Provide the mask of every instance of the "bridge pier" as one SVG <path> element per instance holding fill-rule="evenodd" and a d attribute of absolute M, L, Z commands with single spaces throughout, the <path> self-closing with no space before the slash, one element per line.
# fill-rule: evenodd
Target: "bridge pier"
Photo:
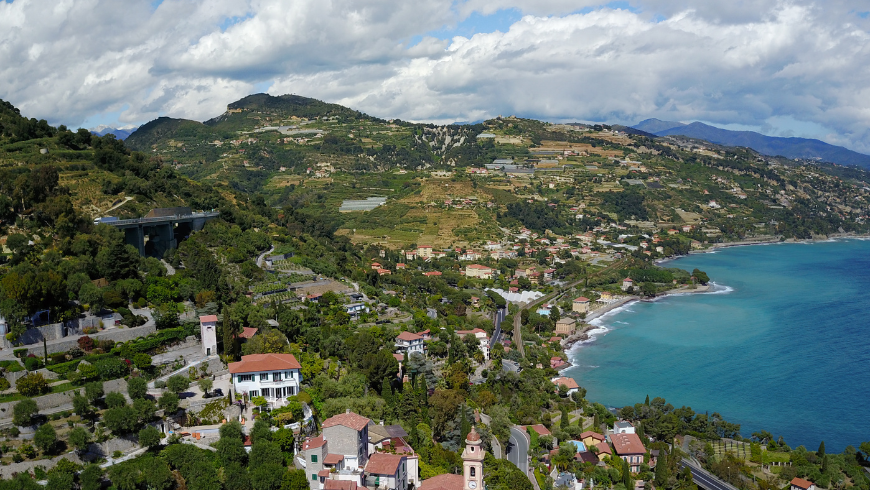
<path fill-rule="evenodd" d="M 154 212 L 159 210 L 152 210 L 152 213 L 158 216 L 149 216 L 144 218 L 108 221 L 104 223 L 125 231 L 125 243 L 135 247 L 139 252 L 140 256 L 162 258 L 166 251 L 177 248 L 179 241 L 184 239 L 193 232 L 202 230 L 207 222 L 218 217 L 219 213 L 214 211 L 197 213 L 191 213 L 188 208 L 186 213 L 164 214 Z M 176 212 L 176 207 L 170 210 Z"/>

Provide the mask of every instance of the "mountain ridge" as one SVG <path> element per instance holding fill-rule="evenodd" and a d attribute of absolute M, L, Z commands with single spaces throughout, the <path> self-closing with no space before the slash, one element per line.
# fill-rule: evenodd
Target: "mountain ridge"
<path fill-rule="evenodd" d="M 689 124 L 655 119 L 647 119 L 632 127 L 659 136 L 684 136 L 703 140 L 725 146 L 747 147 L 767 156 L 782 156 L 792 159 L 818 160 L 843 165 L 859 166 L 863 168 L 870 168 L 870 156 L 816 139 L 792 137 L 778 137 L 768 136 L 752 131 L 735 131 L 719 128 L 696 121 Z"/>

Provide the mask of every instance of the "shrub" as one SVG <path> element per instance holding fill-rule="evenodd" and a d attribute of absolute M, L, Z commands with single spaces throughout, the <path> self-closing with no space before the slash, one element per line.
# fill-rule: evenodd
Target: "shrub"
<path fill-rule="evenodd" d="M 52 365 L 47 367 L 48 370 L 53 372 L 61 376 L 65 375 L 71 371 L 75 371 L 81 360 L 71 360 L 73 361 L 64 362 Z"/>
<path fill-rule="evenodd" d="M 164 409 L 165 414 L 169 414 L 174 413 L 178 410 L 179 399 L 177 394 L 173 392 L 166 392 L 160 397 L 159 402 L 160 407 Z"/>
<path fill-rule="evenodd" d="M 0 391 L 4 391 L 9 389 L 11 386 L 10 382 L 5 378 L 0 378 Z"/>
<path fill-rule="evenodd" d="M 79 366 L 78 372 L 82 381 L 97 379 L 100 374 L 96 366 L 89 364 L 83 364 Z"/>
<path fill-rule="evenodd" d="M 164 389 L 166 386 L 166 382 L 163 380 L 156 380 L 154 384 L 155 388 L 160 389 Z"/>
<path fill-rule="evenodd" d="M 40 426 L 34 437 L 34 442 L 39 449 L 44 453 L 51 453 L 57 444 L 57 435 L 54 427 L 50 424 L 47 423 Z"/>
<path fill-rule="evenodd" d="M 25 399 L 16 404 L 13 409 L 13 423 L 17 426 L 28 426 L 32 424 L 33 416 L 38 413 L 38 408 L 35 401 L 31 399 Z"/>
<path fill-rule="evenodd" d="M 128 380 L 127 387 L 128 393 L 132 399 L 145 398 L 147 391 L 147 383 L 145 379 L 140 377 L 133 377 Z"/>
<path fill-rule="evenodd" d="M 180 393 L 188 388 L 190 384 L 189 378 L 179 374 L 170 377 L 167 382 L 167 386 L 169 390 L 176 393 Z"/>
<path fill-rule="evenodd" d="M 16 360 L 7 360 L 3 361 L 0 361 L 0 365 L 5 371 L 10 373 L 15 372 L 19 372 L 24 370 L 23 366 Z"/>
<path fill-rule="evenodd" d="M 147 369 L 152 367 L 152 359 L 150 355 L 143 353 L 136 353 L 132 358 L 132 360 L 138 369 L 143 370 Z"/>
<path fill-rule="evenodd" d="M 38 396 L 45 393 L 50 389 L 47 382 L 41 373 L 31 373 L 18 379 L 16 383 L 16 388 L 19 392 L 21 394 L 29 397 Z"/>
<path fill-rule="evenodd" d="M 122 393 L 116 392 L 111 392 L 105 395 L 105 399 L 107 407 L 112 408 L 122 407 L 122 406 L 126 405 L 126 400 Z"/>
<path fill-rule="evenodd" d="M 31 459 L 36 457 L 36 450 L 32 445 L 28 444 L 23 444 L 19 449 L 20 454 L 25 458 Z"/>
<path fill-rule="evenodd" d="M 88 352 L 94 349 L 95 343 L 93 339 L 86 335 L 79 338 L 77 342 L 79 347 L 84 351 Z"/>
<path fill-rule="evenodd" d="M 22 358 L 23 357 L 27 354 L 28 350 L 27 348 L 22 348 L 18 349 L 14 349 L 13 352 L 14 356 L 18 358 Z"/>
<path fill-rule="evenodd" d="M 119 378 L 124 376 L 128 371 L 128 366 L 122 359 L 115 357 L 111 357 L 104 359 L 102 359 L 94 363 L 94 364 L 102 380 L 109 380 Z"/>
<path fill-rule="evenodd" d="M 139 443 L 141 446 L 151 448 L 157 446 L 160 442 L 162 434 L 159 430 L 152 426 L 147 426 L 139 431 Z"/>
<path fill-rule="evenodd" d="M 43 365 L 39 358 L 35 357 L 36 356 L 30 357 L 31 356 L 24 358 L 24 362 L 25 368 L 29 371 L 34 371 L 38 369 Z"/>

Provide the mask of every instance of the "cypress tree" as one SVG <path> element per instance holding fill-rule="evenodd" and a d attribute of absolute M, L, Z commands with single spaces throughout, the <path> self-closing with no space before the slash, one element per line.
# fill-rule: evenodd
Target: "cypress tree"
<path fill-rule="evenodd" d="M 634 485 L 631 476 L 629 463 L 625 460 L 623 460 L 623 483 L 627 490 L 631 490 Z"/>
<path fill-rule="evenodd" d="M 817 452 L 817 456 L 822 457 L 824 457 L 826 453 L 825 452 L 825 445 L 824 441 L 821 441 L 820 445 Z"/>
<path fill-rule="evenodd" d="M 646 395 L 645 404 L 646 406 L 650 406 L 650 402 L 649 395 Z"/>
<path fill-rule="evenodd" d="M 387 378 L 384 378 L 382 382 L 381 394 L 382 398 L 386 401 L 387 406 L 390 407 L 394 404 L 394 399 L 392 389 L 390 384 Z"/>
<path fill-rule="evenodd" d="M 662 489 L 667 482 L 669 478 L 669 469 L 667 463 L 667 459 L 663 453 L 662 456 L 656 465 L 654 482 L 655 480 L 655 486 Z"/>
<path fill-rule="evenodd" d="M 560 427 L 563 431 L 564 430 L 568 428 L 570 424 L 569 415 L 567 409 L 563 406 L 561 409 Z"/>
<path fill-rule="evenodd" d="M 593 426 L 595 431 L 599 431 L 600 429 L 600 421 L 598 413 L 597 414 L 597 410 L 593 418 Z"/>
<path fill-rule="evenodd" d="M 462 412 L 461 425 L 461 429 L 460 448 L 463 444 L 471 430 L 471 425 L 468 419 L 467 414 L 467 407 L 464 405 L 460 407 Z"/>

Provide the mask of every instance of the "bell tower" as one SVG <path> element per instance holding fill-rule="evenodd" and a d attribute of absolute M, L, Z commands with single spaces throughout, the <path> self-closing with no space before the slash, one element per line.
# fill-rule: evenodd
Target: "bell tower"
<path fill-rule="evenodd" d="M 480 435 L 476 432 L 476 428 L 472 427 L 471 431 L 466 438 L 466 447 L 462 454 L 463 464 L 464 490 L 483 490 L 483 463 L 485 452 L 482 448 Z"/>

